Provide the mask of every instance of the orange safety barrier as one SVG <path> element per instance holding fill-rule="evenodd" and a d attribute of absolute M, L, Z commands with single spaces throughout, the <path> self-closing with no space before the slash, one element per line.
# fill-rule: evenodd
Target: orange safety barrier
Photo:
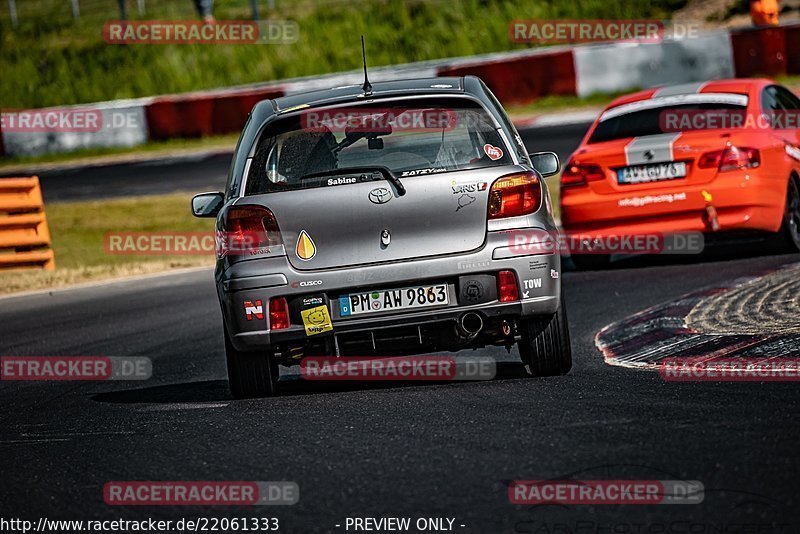
<path fill-rule="evenodd" d="M 23 178 L 0 178 L 0 270 L 37 267 L 51 270 L 55 268 L 54 254 L 51 245 L 50 235 L 46 219 L 41 190 L 38 177 L 27 177 Z"/>

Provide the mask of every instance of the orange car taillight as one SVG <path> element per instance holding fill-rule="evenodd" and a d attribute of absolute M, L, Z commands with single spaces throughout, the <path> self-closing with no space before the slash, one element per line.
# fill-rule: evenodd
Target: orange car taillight
<path fill-rule="evenodd" d="M 271 330 L 281 330 L 289 328 L 290 324 L 288 305 L 286 299 L 283 297 L 278 297 L 270 300 L 269 305 L 269 325 Z"/>
<path fill-rule="evenodd" d="M 534 173 L 521 173 L 502 177 L 495 181 L 489 192 L 489 219 L 496 219 L 530 214 L 538 210 L 540 206 L 542 197 L 542 190 L 538 176 Z"/>
<path fill-rule="evenodd" d="M 500 302 L 510 302 L 519 300 L 519 291 L 516 277 L 513 271 L 507 270 L 499 271 L 497 280 L 498 290 L 498 298 Z"/>
<path fill-rule="evenodd" d="M 229 249 L 233 251 L 244 251 L 262 248 L 281 244 L 282 242 L 276 219 L 271 211 L 263 206 L 249 205 L 232 206 L 223 217 L 223 226 L 227 237 Z"/>
<path fill-rule="evenodd" d="M 752 168 L 760 166 L 760 153 L 757 149 L 746 147 L 738 147 L 731 145 L 722 150 L 718 150 L 705 153 L 699 158 L 697 164 L 699 168 L 716 168 L 721 172 L 747 168 Z"/>
<path fill-rule="evenodd" d="M 578 164 L 571 161 L 564 167 L 560 182 L 562 186 L 579 185 L 585 184 L 591 181 L 597 181 L 602 180 L 606 177 L 601 167 L 595 164 Z"/>

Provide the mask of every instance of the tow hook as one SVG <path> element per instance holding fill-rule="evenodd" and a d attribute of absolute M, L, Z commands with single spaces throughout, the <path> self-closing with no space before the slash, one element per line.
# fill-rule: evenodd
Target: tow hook
<path fill-rule="evenodd" d="M 705 190 L 704 189 L 701 193 L 706 203 L 706 207 L 705 208 L 707 224 L 710 226 L 711 230 L 715 232 L 720 229 L 720 225 L 718 220 L 718 216 L 716 208 L 711 204 L 713 197 L 711 193 Z"/>

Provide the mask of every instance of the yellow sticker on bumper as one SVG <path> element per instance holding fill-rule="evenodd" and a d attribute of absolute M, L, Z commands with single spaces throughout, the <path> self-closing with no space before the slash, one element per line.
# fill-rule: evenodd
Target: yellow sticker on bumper
<path fill-rule="evenodd" d="M 301 311 L 301 315 L 307 336 L 310 336 L 333 330 L 332 323 L 327 306 L 323 305 Z"/>

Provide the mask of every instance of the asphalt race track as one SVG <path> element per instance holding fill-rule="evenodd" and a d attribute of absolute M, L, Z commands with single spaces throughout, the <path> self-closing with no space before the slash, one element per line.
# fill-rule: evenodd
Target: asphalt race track
<path fill-rule="evenodd" d="M 660 257 L 622 260 L 606 270 L 563 274 L 575 365 L 566 377 L 525 379 L 521 365 L 502 351 L 480 351 L 502 359 L 498 378 L 489 382 L 350 386 L 310 384 L 284 373 L 280 397 L 262 400 L 232 401 L 227 391 L 220 316 L 210 269 L 0 300 L 0 355 L 147 356 L 153 360 L 153 378 L 143 382 L 0 382 L 0 458 L 15 458 L 14 462 L 0 461 L 0 507 L 22 518 L 76 519 L 238 517 L 279 517 L 282 532 L 343 532 L 346 517 L 393 516 L 455 518 L 455 533 L 689 533 L 800 532 L 800 490 L 798 460 L 800 393 L 796 383 L 670 383 L 653 371 L 607 365 L 594 343 L 597 331 L 644 309 L 729 280 L 757 275 L 800 260 L 798 255 L 772 255 L 758 248 L 740 246 L 691 258 Z M 300 502 L 289 507 L 114 507 L 103 504 L 104 483 L 131 480 L 260 480 L 297 482 Z M 705 489 L 703 503 L 687 505 L 516 506 L 509 503 L 506 488 L 510 480 L 566 479 L 701 480 Z"/>
<path fill-rule="evenodd" d="M 3 506 L 22 517 L 64 518 L 277 515 L 286 532 L 343 532 L 333 526 L 348 516 L 395 515 L 456 517 L 464 532 L 533 532 L 533 522 L 613 519 L 617 522 L 685 520 L 699 522 L 785 523 L 798 520 L 797 449 L 800 401 L 796 383 L 675 384 L 663 382 L 657 373 L 607 366 L 593 343 L 595 333 L 609 322 L 718 281 L 753 274 L 797 259 L 792 256 L 770 256 L 699 263 L 620 266 L 605 272 L 564 273 L 575 364 L 567 377 L 527 380 L 518 365 L 506 363 L 492 382 L 431 385 L 343 387 L 287 380 L 280 398 L 233 402 L 227 394 L 219 315 L 210 270 L 0 301 L 0 353 L 6 355 L 82 355 L 149 356 L 153 361 L 153 378 L 147 382 L 3 383 L 0 450 L 17 461 L 2 463 Z M 516 507 L 508 503 L 504 484 L 511 480 L 556 478 L 582 472 L 586 478 L 701 480 L 706 488 L 705 501 L 700 505 L 575 507 L 569 510 Z M 290 480 L 300 484 L 301 500 L 295 506 L 258 509 L 124 508 L 104 506 L 101 487 L 111 480 Z"/>
<path fill-rule="evenodd" d="M 45 202 L 95 199 L 154 194 L 162 194 L 178 191 L 200 192 L 223 189 L 231 159 L 231 153 L 224 152 L 211 154 L 143 162 L 41 171 L 37 173 L 40 178 Z M 531 151 L 555 151 L 563 161 L 578 146 L 580 139 L 591 123 L 572 124 L 520 130 L 520 134 Z"/>
<path fill-rule="evenodd" d="M 90 200 L 123 197 L 166 194 L 178 191 L 200 192 L 224 189 L 225 180 L 233 151 L 224 153 L 121 164 L 101 165 L 89 167 L 38 171 L 45 202 Z"/>

